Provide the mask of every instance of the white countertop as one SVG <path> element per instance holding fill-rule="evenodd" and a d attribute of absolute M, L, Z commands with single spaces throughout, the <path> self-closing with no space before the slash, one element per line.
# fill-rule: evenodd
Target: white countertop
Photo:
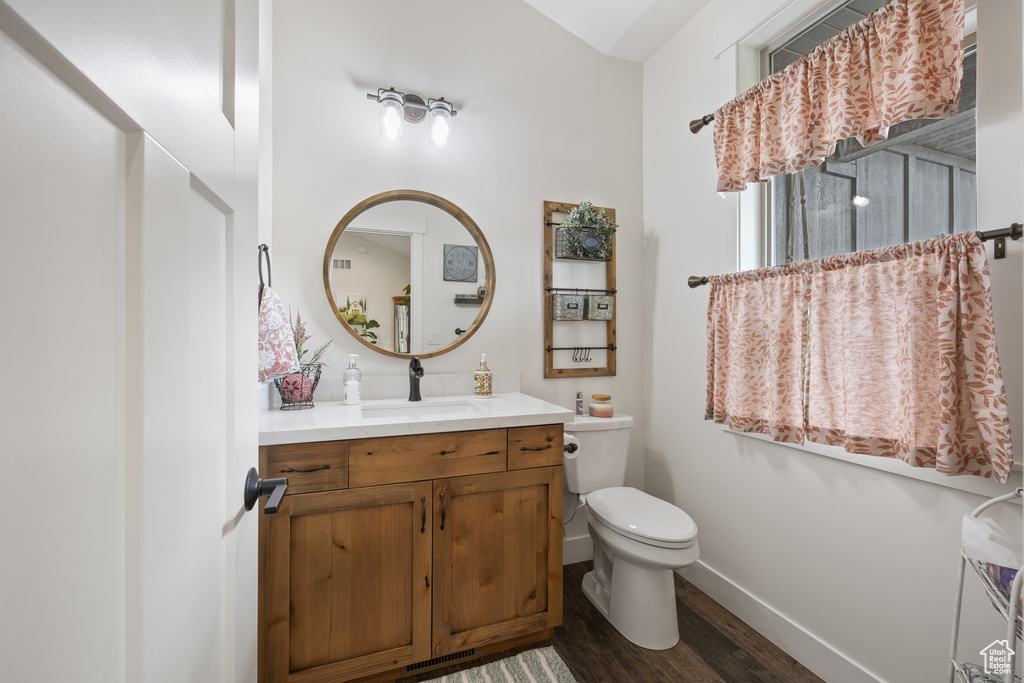
<path fill-rule="evenodd" d="M 477 398 L 471 395 L 425 398 L 419 402 L 391 399 L 365 400 L 359 405 L 352 406 L 337 402 L 317 402 L 313 408 L 302 410 L 270 410 L 260 415 L 259 445 L 271 445 L 473 430 L 574 422 L 574 415 L 572 411 L 521 393 L 500 393 L 488 398 Z"/>

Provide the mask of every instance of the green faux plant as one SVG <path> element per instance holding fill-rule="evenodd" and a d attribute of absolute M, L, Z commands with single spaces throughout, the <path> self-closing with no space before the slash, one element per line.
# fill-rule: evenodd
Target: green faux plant
<path fill-rule="evenodd" d="M 618 226 L 607 214 L 605 208 L 595 208 L 591 202 L 582 202 L 567 212 L 561 225 L 563 245 L 563 255 L 578 258 L 585 258 L 599 260 L 606 260 L 610 258 L 612 236 Z"/>

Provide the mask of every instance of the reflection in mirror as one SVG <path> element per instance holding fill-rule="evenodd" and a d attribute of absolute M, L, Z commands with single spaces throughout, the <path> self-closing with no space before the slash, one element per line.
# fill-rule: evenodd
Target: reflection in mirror
<path fill-rule="evenodd" d="M 333 252 L 331 282 L 333 294 L 342 315 L 353 329 L 363 338 L 383 348 L 398 350 L 395 344 L 396 332 L 393 309 L 395 295 L 402 294 L 410 282 L 411 235 L 377 233 L 350 226 L 338 239 Z"/>
<path fill-rule="evenodd" d="M 350 333 L 364 344 L 387 355 L 433 357 L 460 344 L 472 334 L 485 317 L 491 301 L 493 285 L 493 262 L 487 243 L 476 224 L 456 206 L 435 195 L 414 191 L 395 191 L 372 197 L 351 210 L 334 230 L 325 255 L 325 288 L 336 315 Z"/>

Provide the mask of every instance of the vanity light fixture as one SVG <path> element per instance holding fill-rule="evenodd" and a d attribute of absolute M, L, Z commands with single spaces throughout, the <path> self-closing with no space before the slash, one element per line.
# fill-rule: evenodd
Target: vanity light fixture
<path fill-rule="evenodd" d="M 429 99 L 425 102 L 422 97 L 412 93 L 402 93 L 392 88 L 378 89 L 378 94 L 367 94 L 367 98 L 381 104 L 384 110 L 381 118 L 380 131 L 381 137 L 391 140 L 403 138 L 403 121 L 418 123 L 429 117 L 430 121 L 430 146 L 445 148 L 451 146 L 452 118 L 458 114 L 452 104 L 443 98 Z"/>

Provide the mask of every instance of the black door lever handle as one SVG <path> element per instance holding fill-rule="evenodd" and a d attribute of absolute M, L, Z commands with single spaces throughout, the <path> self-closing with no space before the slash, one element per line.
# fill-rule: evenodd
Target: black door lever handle
<path fill-rule="evenodd" d="M 275 514 L 284 496 L 288 486 L 288 478 L 261 479 L 258 475 L 258 471 L 253 467 L 248 472 L 245 483 L 244 500 L 246 510 L 251 510 L 255 505 L 258 498 L 269 495 L 270 497 L 264 508 L 264 514 Z"/>

